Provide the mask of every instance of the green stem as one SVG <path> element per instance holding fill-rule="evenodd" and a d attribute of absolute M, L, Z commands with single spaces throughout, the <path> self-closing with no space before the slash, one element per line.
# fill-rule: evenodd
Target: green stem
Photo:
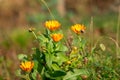
<path fill-rule="evenodd" d="M 29 76 L 29 72 L 27 75 L 26 73 L 26 80 L 31 80 Z"/>
<path fill-rule="evenodd" d="M 32 32 L 36 39 L 37 39 L 37 38 L 36 34 L 32 31 Z"/>
<path fill-rule="evenodd" d="M 94 37 L 93 32 L 93 17 L 91 17 L 90 28 L 90 34 L 92 34 L 88 36 L 90 36 L 90 40 L 91 44 L 90 43 L 91 50 L 91 54 L 93 50 L 93 48 L 92 48 L 94 44 L 93 43 L 93 35 Z"/>
<path fill-rule="evenodd" d="M 120 5 L 118 8 L 118 18 L 117 27 L 116 40 L 117 44 L 119 44 L 119 35 L 120 23 Z M 116 53 L 117 57 L 119 54 L 119 47 L 118 46 L 120 45 L 116 45 Z"/>
<path fill-rule="evenodd" d="M 6 60 L 4 56 L 3 59 L 3 67 L 5 68 L 6 78 L 6 79 L 10 79 L 10 75 L 8 70 L 7 67 Z"/>
<path fill-rule="evenodd" d="M 78 34 L 77 36 L 78 38 L 81 43 L 81 38 Z"/>
<path fill-rule="evenodd" d="M 46 0 L 41 0 L 47 8 L 52 18 L 55 19 L 55 18 L 52 13 L 50 9 L 45 1 Z"/>
<path fill-rule="evenodd" d="M 79 40 L 79 43 L 77 44 L 81 43 L 82 40 L 80 36 L 78 34 L 77 36 Z M 81 54 L 83 58 L 84 54 L 83 47 L 81 53 Z"/>

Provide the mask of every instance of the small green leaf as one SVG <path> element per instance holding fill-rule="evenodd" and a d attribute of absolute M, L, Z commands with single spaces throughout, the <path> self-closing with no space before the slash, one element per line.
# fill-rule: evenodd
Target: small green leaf
<path fill-rule="evenodd" d="M 44 31 L 46 31 L 46 35 L 49 35 L 50 33 L 51 32 L 47 29 Z"/>
<path fill-rule="evenodd" d="M 68 51 L 68 48 L 64 45 L 60 43 L 58 43 L 56 47 L 56 50 L 54 51 L 62 51 L 63 52 Z"/>
<path fill-rule="evenodd" d="M 43 41 L 43 43 L 48 42 L 48 37 L 47 39 L 44 35 L 40 34 L 42 35 L 38 36 L 38 38 L 42 44 Z"/>
<path fill-rule="evenodd" d="M 45 56 L 46 64 L 47 64 L 50 69 L 52 64 L 53 58 L 53 54 L 46 53 Z"/>
<path fill-rule="evenodd" d="M 52 68 L 55 70 L 60 70 L 60 67 L 56 64 L 52 64 Z"/>
<path fill-rule="evenodd" d="M 58 65 L 62 65 L 62 63 L 68 60 L 67 56 L 65 54 L 61 53 L 57 53 L 56 55 L 58 55 L 53 57 L 53 61 L 57 63 Z"/>
<path fill-rule="evenodd" d="M 19 54 L 18 57 L 19 60 L 22 60 L 27 59 L 27 55 L 23 54 Z"/>
<path fill-rule="evenodd" d="M 32 72 L 31 75 L 33 79 L 34 80 L 36 80 L 37 74 L 37 70 L 34 70 L 33 74 Z"/>
<path fill-rule="evenodd" d="M 34 61 L 34 69 L 37 69 L 38 67 L 38 61 Z"/>
<path fill-rule="evenodd" d="M 16 72 L 16 74 L 17 76 L 21 76 L 21 70 L 19 68 Z"/>
<path fill-rule="evenodd" d="M 53 48 L 54 46 L 52 42 L 52 40 L 50 40 L 46 45 L 47 48 L 49 52 L 53 52 Z"/>

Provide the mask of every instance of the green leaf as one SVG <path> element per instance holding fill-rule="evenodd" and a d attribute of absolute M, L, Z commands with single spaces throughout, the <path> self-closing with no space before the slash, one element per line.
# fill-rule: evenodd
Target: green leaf
<path fill-rule="evenodd" d="M 33 80 L 36 80 L 37 74 L 37 70 L 34 70 L 33 74 L 32 72 L 31 75 L 32 79 L 33 77 Z"/>
<path fill-rule="evenodd" d="M 37 69 L 38 67 L 38 61 L 36 59 L 34 62 L 34 69 Z"/>
<path fill-rule="evenodd" d="M 44 30 L 46 31 L 46 36 L 50 35 L 50 31 L 48 29 Z"/>
<path fill-rule="evenodd" d="M 81 49 L 84 49 L 86 44 L 86 40 L 84 40 L 82 39 L 80 43 L 81 44 L 79 44 Z"/>
<path fill-rule="evenodd" d="M 58 77 L 62 77 L 66 75 L 66 72 L 61 70 L 57 70 L 59 71 L 47 72 L 45 73 L 46 77 L 50 78 L 51 79 L 57 79 Z"/>
<path fill-rule="evenodd" d="M 52 64 L 53 58 L 53 54 L 46 53 L 45 56 L 46 64 L 47 64 L 50 69 Z"/>
<path fill-rule="evenodd" d="M 54 46 L 52 42 L 52 40 L 50 40 L 46 45 L 47 49 L 49 52 L 53 52 L 53 48 Z"/>
<path fill-rule="evenodd" d="M 44 66 L 40 63 L 37 65 L 39 66 L 37 70 L 38 70 L 38 71 L 41 75 L 44 74 Z"/>
<path fill-rule="evenodd" d="M 77 80 L 77 77 L 75 75 L 74 77 L 71 75 L 74 75 L 73 72 L 69 71 L 69 73 L 68 71 L 66 76 L 64 76 L 63 80 Z"/>
<path fill-rule="evenodd" d="M 36 54 L 33 54 L 34 66 L 35 71 L 37 69 L 39 73 L 41 73 L 43 69 L 45 62 L 45 57 L 43 53 L 42 54 L 38 48 L 36 48 Z"/>
<path fill-rule="evenodd" d="M 27 55 L 23 54 L 19 54 L 18 57 L 19 60 L 26 60 L 27 59 Z"/>
<path fill-rule="evenodd" d="M 42 35 L 38 36 L 38 41 L 39 39 L 41 43 L 49 42 L 48 41 L 48 37 L 47 39 L 44 35 L 40 34 Z"/>
<path fill-rule="evenodd" d="M 83 75 L 88 75 L 89 74 L 87 70 L 83 69 L 74 69 L 74 72 L 69 71 L 66 76 L 64 76 L 63 80 L 66 80 L 75 79 L 79 76 L 85 74 Z"/>
<path fill-rule="evenodd" d="M 62 65 L 62 63 L 68 60 L 68 58 L 65 54 L 61 53 L 57 53 L 56 55 L 58 55 L 53 57 L 53 61 L 60 65 Z"/>
<path fill-rule="evenodd" d="M 60 70 L 60 67 L 56 64 L 52 64 L 52 68 L 55 70 Z"/>
<path fill-rule="evenodd" d="M 16 74 L 17 76 L 21 76 L 21 70 L 19 68 L 16 72 Z"/>
<path fill-rule="evenodd" d="M 36 53 L 32 55 L 34 60 L 36 60 L 41 61 L 41 60 L 43 56 L 44 55 L 40 52 L 39 48 L 36 48 Z"/>
<path fill-rule="evenodd" d="M 62 51 L 63 52 L 68 51 L 68 48 L 64 45 L 62 43 L 58 43 L 57 45 L 56 43 L 56 50 L 54 51 Z"/>

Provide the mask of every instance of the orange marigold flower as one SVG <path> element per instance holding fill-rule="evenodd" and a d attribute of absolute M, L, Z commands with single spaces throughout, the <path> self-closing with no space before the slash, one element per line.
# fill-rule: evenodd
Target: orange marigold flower
<path fill-rule="evenodd" d="M 52 31 L 58 29 L 61 25 L 58 21 L 54 20 L 49 20 L 51 21 L 46 21 L 45 23 L 45 27 Z"/>
<path fill-rule="evenodd" d="M 63 35 L 61 34 L 55 34 L 57 33 L 51 35 L 51 36 L 53 40 L 53 41 L 57 42 L 61 40 L 63 37 Z"/>
<path fill-rule="evenodd" d="M 32 67 L 33 69 L 34 63 L 30 61 L 26 61 L 28 62 L 21 62 L 20 67 L 22 70 L 27 71 L 31 71 Z"/>
<path fill-rule="evenodd" d="M 73 31 L 77 34 L 84 33 L 84 32 L 86 28 L 84 25 L 76 24 L 72 26 L 71 29 Z"/>

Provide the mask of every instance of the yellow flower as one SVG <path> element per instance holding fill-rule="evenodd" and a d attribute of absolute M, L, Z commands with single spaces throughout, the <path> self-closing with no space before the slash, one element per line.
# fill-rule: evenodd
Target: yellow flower
<path fill-rule="evenodd" d="M 33 69 L 34 63 L 30 61 L 26 61 L 28 62 L 21 62 L 20 67 L 22 70 L 27 71 L 31 71 L 32 67 Z"/>
<path fill-rule="evenodd" d="M 51 35 L 51 36 L 53 40 L 53 41 L 57 42 L 61 40 L 63 37 L 63 35 L 61 34 L 55 34 L 57 33 Z"/>
<path fill-rule="evenodd" d="M 45 23 L 45 27 L 52 31 L 58 29 L 61 25 L 58 21 L 54 20 L 49 20 L 51 21 L 46 21 Z"/>
<path fill-rule="evenodd" d="M 71 59 L 72 62 L 77 61 L 77 59 L 79 58 L 75 57 Z"/>
<path fill-rule="evenodd" d="M 77 34 L 84 33 L 84 32 L 86 28 L 84 25 L 78 24 L 76 24 L 72 26 L 71 29 L 73 31 Z"/>
<path fill-rule="evenodd" d="M 73 54 L 71 55 L 76 54 L 79 52 L 79 51 L 77 47 L 75 45 L 74 48 L 73 46 L 70 54 Z"/>
<path fill-rule="evenodd" d="M 68 64 L 68 65 L 72 63 L 71 61 L 67 61 L 66 64 Z"/>

